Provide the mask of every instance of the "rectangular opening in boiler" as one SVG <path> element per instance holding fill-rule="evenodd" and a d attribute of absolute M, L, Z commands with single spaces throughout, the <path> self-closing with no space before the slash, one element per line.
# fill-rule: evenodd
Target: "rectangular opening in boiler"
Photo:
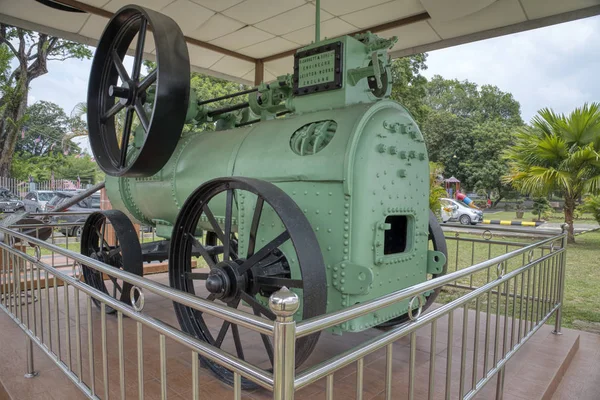
<path fill-rule="evenodd" d="M 386 217 L 385 223 L 390 225 L 390 229 L 385 230 L 384 245 L 384 255 L 400 253 L 405 252 L 407 248 L 407 244 L 408 240 L 407 236 L 408 230 L 408 217 L 400 215 L 394 215 Z"/>

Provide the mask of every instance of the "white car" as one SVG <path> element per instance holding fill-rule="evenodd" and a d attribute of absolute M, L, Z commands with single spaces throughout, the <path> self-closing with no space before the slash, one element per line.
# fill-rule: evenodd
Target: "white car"
<path fill-rule="evenodd" d="M 483 220 L 483 212 L 477 209 L 471 208 L 456 200 L 447 198 L 440 199 L 441 204 L 441 214 L 443 223 L 450 222 L 455 222 L 457 221 L 464 225 L 475 225 Z"/>
<path fill-rule="evenodd" d="M 51 190 L 35 190 L 28 192 L 24 199 L 25 210 L 29 212 L 42 212 L 46 210 L 46 204 L 55 196 L 55 192 Z"/>

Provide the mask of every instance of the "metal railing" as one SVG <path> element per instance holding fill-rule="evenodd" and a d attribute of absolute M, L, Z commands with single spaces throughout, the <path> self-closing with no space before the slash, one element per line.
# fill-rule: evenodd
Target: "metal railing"
<path fill-rule="evenodd" d="M 415 393 L 425 393 L 429 399 L 442 392 L 445 398 L 472 399 L 491 380 L 497 376 L 496 399 L 502 398 L 506 363 L 542 325 L 555 316 L 555 333 L 560 334 L 562 300 L 564 283 L 566 233 L 549 235 L 534 243 L 518 237 L 507 241 L 465 234 L 448 233 L 449 263 L 448 274 L 367 302 L 305 321 L 295 322 L 293 317 L 299 306 L 299 300 L 293 292 L 283 289 L 271 295 L 269 306 L 276 316 L 275 322 L 178 291 L 147 278 L 136 276 L 83 256 L 71 250 L 27 236 L 12 229 L 0 228 L 5 240 L 0 245 L 2 266 L 0 272 L 1 307 L 26 333 L 28 353 L 27 375 L 35 376 L 32 349 L 33 342 L 56 362 L 69 379 L 89 398 L 144 398 L 144 360 L 149 340 L 159 353 L 157 378 L 160 382 L 161 398 L 168 398 L 167 377 L 170 366 L 167 356 L 172 341 L 184 347 L 192 359 L 189 377 L 191 398 L 200 399 L 199 368 L 198 357 L 202 356 L 234 372 L 232 398 L 241 399 L 242 376 L 272 393 L 274 400 L 293 399 L 295 393 L 323 379 L 326 398 L 331 400 L 336 390 L 336 374 L 347 366 L 355 365 L 354 391 L 358 400 L 365 396 L 368 356 L 383 350 L 385 358 L 383 393 L 386 399 L 415 398 Z M 220 319 L 266 336 L 273 342 L 273 370 L 265 369 L 189 335 L 166 323 L 144 308 L 144 298 L 150 298 L 174 301 Z M 410 300 L 409 320 L 338 354 L 299 370 L 295 368 L 295 344 L 298 339 L 333 327 L 405 300 Z M 131 283 L 136 294 L 131 305 L 122 303 L 81 282 L 81 264 L 97 271 Z M 394 342 L 408 340 L 406 364 L 395 373 Z M 441 287 L 440 305 L 426 313 L 422 313 L 423 296 Z M 44 261 L 45 252 L 65 258 L 72 269 L 71 274 Z M 419 349 L 428 353 L 427 362 L 417 365 L 417 337 L 429 330 L 428 343 Z M 125 363 L 135 359 L 137 385 L 127 385 L 125 379 Z M 394 385 L 398 373 L 408 374 L 404 385 Z M 116 322 L 107 315 L 109 309 L 116 310 Z M 117 342 L 116 354 L 108 346 Z M 127 335 L 126 328 L 134 329 L 135 335 Z"/>

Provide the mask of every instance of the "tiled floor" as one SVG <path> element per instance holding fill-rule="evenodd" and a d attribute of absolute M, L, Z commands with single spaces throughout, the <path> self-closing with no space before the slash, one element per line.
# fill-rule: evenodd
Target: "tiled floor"
<path fill-rule="evenodd" d="M 552 398 L 552 400 L 596 400 L 600 398 L 600 335 L 591 333 L 581 332 L 580 339 L 580 349 L 575 355 L 571 363 Z"/>
<path fill-rule="evenodd" d="M 4 313 L 0 311 L 0 361 L 0 381 L 13 399 L 77 399 L 85 398 L 56 365 L 34 345 L 35 366 L 41 375 L 33 379 L 23 379 L 25 364 L 25 339 L 19 327 Z M 551 326 L 543 326 L 508 363 L 506 369 L 505 399 L 541 399 L 561 372 L 561 366 L 577 348 L 579 332 L 566 330 L 563 336 L 551 335 Z M 583 335 L 581 345 L 583 351 L 576 353 L 573 366 L 576 370 L 569 369 L 556 394 L 558 399 L 582 398 L 599 389 L 588 382 L 600 380 L 598 343 L 593 336 Z M 191 372 L 193 359 L 191 351 L 179 343 L 166 339 L 167 377 L 167 394 L 169 399 L 189 399 L 192 393 Z M 78 374 L 77 335 L 75 315 L 77 309 L 72 290 L 69 295 L 70 313 L 68 318 L 63 309 L 56 315 L 51 311 L 51 318 L 37 319 L 38 337 L 43 330 L 46 343 L 52 334 L 53 350 L 58 351 L 54 322 L 58 319 L 61 342 L 61 359 L 67 363 L 66 321 L 69 321 L 72 369 Z M 336 336 L 324 332 L 312 355 L 300 371 L 322 362 L 381 334 L 378 330 L 372 329 L 361 333 Z M 145 327 L 143 333 L 144 366 L 143 371 L 144 399 L 161 399 L 161 377 L 158 334 Z M 136 322 L 128 318 L 123 318 L 123 350 L 125 374 L 124 391 L 127 399 L 139 398 L 138 391 Z M 363 399 L 385 399 L 386 355 L 384 348 L 367 356 L 364 362 Z M 431 328 L 419 329 L 416 337 L 414 398 L 427 398 L 428 392 L 431 350 Z M 468 320 L 469 332 L 464 354 L 464 391 L 471 389 L 475 343 L 478 347 L 476 370 L 478 379 L 483 375 L 485 318 L 481 317 L 479 338 L 475 341 L 474 312 L 470 311 Z M 408 397 L 410 338 L 402 338 L 393 344 L 393 376 L 392 381 L 393 399 L 403 399 Z M 434 399 L 444 398 L 448 349 L 448 334 L 447 317 L 438 321 L 435 340 Z M 116 315 L 109 315 L 107 319 L 107 368 L 110 398 L 121 398 Z M 462 351 L 461 333 L 463 318 L 461 310 L 457 310 L 454 315 L 451 359 L 450 398 L 459 398 Z M 92 306 L 93 367 L 95 371 L 94 387 L 98 396 L 105 399 L 99 310 Z M 232 390 L 205 369 L 200 368 L 199 398 L 212 400 L 232 398 Z M 355 398 L 357 370 L 355 362 L 334 374 L 334 399 Z M 91 386 L 89 354 L 87 346 L 88 334 L 86 298 L 82 293 L 80 300 L 81 378 L 86 385 Z M 173 326 L 178 326 L 171 302 L 147 292 L 145 312 Z M 258 334 L 241 331 L 246 359 L 268 367 L 268 360 Z M 325 399 L 325 378 L 297 392 L 296 399 Z M 242 399 L 268 399 L 271 395 L 263 389 L 245 390 Z M 497 380 L 493 379 L 476 398 L 481 399 L 492 398 Z M 157 281 L 167 284 L 167 277 L 163 274 L 151 276 Z M 578 390 L 582 397 L 567 397 L 575 391 L 574 387 L 586 387 Z M 226 347 L 233 349 L 233 341 L 228 338 L 224 342 Z M 212 319 L 208 324 L 218 330 L 217 319 Z M 488 359 L 493 360 L 493 346 L 489 346 Z M 64 299 L 62 289 L 59 289 L 59 304 Z M 35 304 L 46 306 L 42 292 L 42 301 Z M 491 319 L 491 333 L 496 323 Z M 50 310 L 54 303 L 51 295 Z M 48 321 L 52 329 L 48 330 Z"/>

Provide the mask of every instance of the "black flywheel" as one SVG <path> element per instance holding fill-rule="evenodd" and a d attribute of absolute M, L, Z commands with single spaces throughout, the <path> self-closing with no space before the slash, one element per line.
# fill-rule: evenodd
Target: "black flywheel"
<path fill-rule="evenodd" d="M 131 221 L 123 212 L 116 210 L 107 210 L 90 214 L 84 225 L 81 238 L 81 254 L 109 265 L 115 268 L 141 276 L 143 275 L 142 251 L 136 231 Z M 130 304 L 132 287 L 130 283 L 100 272 L 83 264 L 82 269 L 84 279 L 87 284 L 119 301 Z M 107 305 L 106 312 L 111 314 L 116 311 Z M 99 307 L 101 302 L 93 298 L 94 304 Z"/>
<path fill-rule="evenodd" d="M 169 256 L 169 274 L 171 287 L 272 320 L 276 318 L 268 306 L 269 296 L 284 286 L 297 293 L 301 303 L 296 319 L 308 319 L 325 313 L 327 300 L 325 266 L 318 242 L 310 224 L 296 203 L 283 190 L 268 182 L 247 178 L 232 177 L 209 180 L 189 196 L 179 213 L 174 227 Z M 211 316 L 175 302 L 175 311 L 182 330 L 240 358 L 267 369 L 273 366 L 273 345 L 268 337 Z M 296 343 L 296 366 L 300 365 L 311 354 L 319 337 L 318 333 L 299 339 Z M 234 381 L 232 372 L 207 359 L 201 359 L 220 379 L 230 384 Z M 214 245 L 215 237 L 222 245 L 222 253 L 216 257 L 208 253 L 203 246 Z M 247 389 L 255 386 L 243 377 L 242 386 Z M 193 258 L 192 248 L 202 255 L 197 259 Z M 208 232 L 204 239 L 202 231 Z"/>
<path fill-rule="evenodd" d="M 429 233 L 428 237 L 433 249 L 442 253 L 443 253 L 446 258 L 446 262 L 442 268 L 441 272 L 437 274 L 430 274 L 428 278 L 436 278 L 444 275 L 447 273 L 448 259 L 448 254 L 446 242 L 442 229 L 434 213 L 430 209 L 429 214 Z M 400 316 L 378 325 L 377 328 L 386 328 L 398 325 L 409 320 L 408 314 Z M 441 290 L 441 286 L 425 296 L 425 303 L 423 304 L 422 311 L 427 310 L 434 302 Z"/>
<path fill-rule="evenodd" d="M 153 175 L 162 168 L 174 151 L 184 124 L 189 99 L 190 81 L 190 71 L 188 50 L 182 31 L 172 19 L 155 11 L 134 5 L 128 5 L 116 12 L 103 32 L 93 59 L 88 89 L 87 116 L 90 144 L 96 160 L 103 171 L 112 176 L 128 176 L 141 177 Z M 156 67 L 144 75 L 142 70 L 145 47 L 156 54 Z M 131 70 L 126 69 L 129 60 L 124 57 L 133 47 L 133 60 Z M 153 40 L 146 40 L 151 33 Z"/>

